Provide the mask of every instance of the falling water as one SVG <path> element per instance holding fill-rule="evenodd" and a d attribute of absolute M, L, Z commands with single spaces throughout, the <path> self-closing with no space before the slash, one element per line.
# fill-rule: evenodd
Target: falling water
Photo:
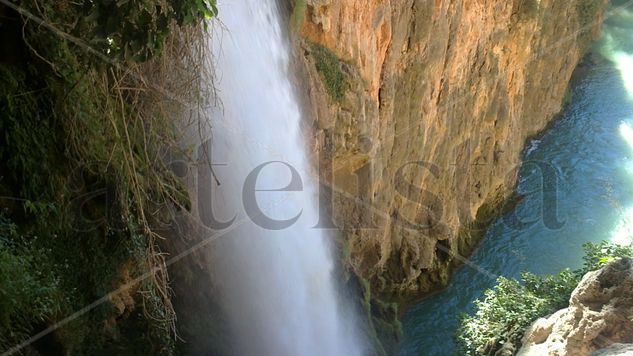
<path fill-rule="evenodd" d="M 599 47 L 600 53 L 614 63 L 620 75 L 622 83 L 629 97 L 629 102 L 633 97 L 633 12 L 630 8 L 630 3 L 619 1 L 614 1 L 614 4 L 623 8 L 607 20 L 603 37 Z M 611 241 L 617 244 L 626 245 L 633 243 L 633 207 L 628 207 L 621 215 L 620 221 L 617 226 L 612 235 Z M 633 149 L 633 117 L 629 115 L 620 122 L 619 132 L 631 149 Z M 624 164 L 629 175 L 633 175 L 633 164 L 629 160 Z"/>
<path fill-rule="evenodd" d="M 359 355 L 364 354 L 354 327 L 353 317 L 340 298 L 333 274 L 334 266 L 328 241 L 329 232 L 314 227 L 318 221 L 317 190 L 300 130 L 301 115 L 294 89 L 289 79 L 289 46 L 282 26 L 278 4 L 273 0 L 233 0 L 220 3 L 221 24 L 214 25 L 212 49 L 217 80 L 216 85 L 221 105 L 211 113 L 213 132 L 210 154 L 219 186 L 215 186 L 215 179 L 207 182 L 215 187 L 206 197 L 209 202 L 204 209 L 207 221 L 212 212 L 217 221 L 235 221 L 213 248 L 214 270 L 218 277 L 221 302 L 228 317 L 232 352 L 241 355 Z M 248 185 L 256 178 L 256 191 L 251 200 Z M 265 221 L 265 217 L 277 221 L 287 220 L 286 227 Z"/>

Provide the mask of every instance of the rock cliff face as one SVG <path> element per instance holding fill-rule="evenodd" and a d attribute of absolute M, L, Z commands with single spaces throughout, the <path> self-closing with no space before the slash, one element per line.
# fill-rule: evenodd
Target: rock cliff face
<path fill-rule="evenodd" d="M 560 109 L 573 71 L 600 29 L 605 0 L 306 0 L 296 0 L 293 16 L 298 57 L 309 80 L 304 93 L 310 100 L 314 130 L 313 145 L 320 159 L 322 181 L 333 188 L 333 214 L 335 224 L 343 229 L 349 252 L 349 263 L 355 274 L 369 281 L 372 289 L 381 295 L 394 298 L 418 297 L 445 284 L 451 268 L 477 244 L 481 227 L 512 194 L 523 147 L 527 138 L 540 132 Z"/>
<path fill-rule="evenodd" d="M 569 307 L 561 310 L 546 318 L 540 319 L 533 324 L 527 332 L 523 340 L 523 347 L 518 354 L 523 356 L 536 355 L 606 355 L 631 354 L 632 346 L 613 343 L 633 343 L 633 259 L 626 258 L 612 263 L 600 270 L 587 273 L 572 294 Z"/>

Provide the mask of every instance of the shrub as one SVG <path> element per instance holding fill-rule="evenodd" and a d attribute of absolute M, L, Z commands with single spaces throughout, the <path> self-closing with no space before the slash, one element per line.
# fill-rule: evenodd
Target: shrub
<path fill-rule="evenodd" d="M 96 354 L 108 349 L 119 355 L 126 346 L 147 350 L 142 354 L 169 353 L 174 345 L 174 313 L 171 305 L 163 254 L 158 247 L 156 226 L 169 222 L 171 207 L 188 208 L 188 196 L 181 183 L 167 167 L 165 153 L 186 157 L 186 150 L 178 146 L 174 117 L 179 117 L 184 105 L 196 104 L 204 74 L 199 61 L 206 44 L 199 40 L 203 30 L 202 25 L 178 28 L 178 24 L 195 23 L 215 13 L 215 1 L 200 0 L 82 1 L 39 2 L 34 0 L 22 0 L 13 3 L 96 49 L 99 55 L 28 18 L 0 5 L 2 35 L 17 33 L 14 48 L 9 48 L 9 41 L 0 44 L 0 162 L 0 353 L 5 351 L 149 271 L 157 271 L 128 290 L 134 305 L 118 306 L 107 300 L 84 315 L 47 335 L 45 339 L 62 348 L 60 354 Z M 107 6 L 118 7 L 113 13 L 98 10 Z"/>
<path fill-rule="evenodd" d="M 75 1 L 60 1 L 37 4 L 30 0 L 23 0 L 18 2 L 20 6 L 42 18 L 48 23 L 52 23 L 62 31 L 83 40 L 103 54 L 117 60 L 125 60 L 144 61 L 160 53 L 174 25 L 180 26 L 194 24 L 203 19 L 210 19 L 218 14 L 216 0 L 134 0 L 100 1 L 81 0 Z"/>
<path fill-rule="evenodd" d="M 583 268 L 580 273 L 584 274 L 584 273 L 602 268 L 603 266 L 616 259 L 624 257 L 629 257 L 633 256 L 633 246 L 618 245 L 605 241 L 596 244 L 592 243 L 588 243 L 583 246 L 585 250 L 585 255 L 583 258 L 584 263 Z"/>
<path fill-rule="evenodd" d="M 17 226 L 0 214 L 0 345 L 15 345 L 30 335 L 34 327 L 44 323 L 52 316 L 59 312 L 61 297 L 61 293 L 59 289 L 59 279 L 49 270 L 41 268 L 45 265 L 50 265 L 47 260 L 48 251 L 35 246 L 35 243 L 18 235 Z"/>
<path fill-rule="evenodd" d="M 548 315 L 568 306 L 568 302 L 572 292 L 586 273 L 600 268 L 609 262 L 620 257 L 633 256 L 633 249 L 629 246 L 618 246 L 608 242 L 602 242 L 597 244 L 588 243 L 583 246 L 586 252 L 583 268 L 573 271 L 566 269 L 555 275 L 540 276 L 525 272 L 521 277 L 520 281 L 500 277 L 495 287 L 484 292 L 484 298 L 474 301 L 475 311 L 473 315 L 463 315 L 456 337 L 461 353 L 467 355 L 493 355 L 507 343 L 511 343 L 515 348 L 520 346 L 522 338 L 527 328 L 537 319 Z"/>
<path fill-rule="evenodd" d="M 320 73 L 327 91 L 331 98 L 336 102 L 340 102 L 344 97 L 347 85 L 344 74 L 342 70 L 342 64 L 339 58 L 329 49 L 316 44 L 312 46 L 312 54 L 315 58 L 316 70 Z"/>
<path fill-rule="evenodd" d="M 497 281 L 497 285 L 492 289 L 486 290 L 484 299 L 475 301 L 476 311 L 474 315 L 463 316 L 457 339 L 464 354 L 471 355 L 493 354 L 507 342 L 515 345 L 519 344 L 525 330 L 536 319 L 566 306 L 568 298 L 563 297 L 570 295 L 577 283 L 575 276 L 572 272 L 566 270 L 555 276 L 540 277 L 529 273 L 523 273 L 522 282 L 501 277 Z"/>

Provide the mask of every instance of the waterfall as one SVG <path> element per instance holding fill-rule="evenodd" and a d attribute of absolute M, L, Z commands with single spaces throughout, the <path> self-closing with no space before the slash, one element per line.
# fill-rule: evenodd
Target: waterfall
<path fill-rule="evenodd" d="M 598 45 L 598 50 L 604 57 L 613 62 L 620 75 L 623 87 L 624 87 L 631 101 L 633 98 L 633 12 L 630 8 L 630 3 L 619 0 L 613 3 L 614 7 L 618 8 L 618 11 L 605 21 L 604 31 L 602 40 Z M 611 242 L 621 245 L 629 245 L 633 243 L 633 207 L 628 207 L 622 211 L 620 220 L 617 225 L 612 234 Z M 620 127 L 620 135 L 633 151 L 633 118 L 629 113 L 628 117 L 623 118 Z M 627 161 L 625 165 L 628 173 L 633 176 L 633 163 Z"/>
<path fill-rule="evenodd" d="M 318 221 L 318 203 L 317 188 L 300 128 L 301 114 L 289 73 L 290 52 L 278 5 L 275 0 L 232 0 L 219 3 L 221 23 L 213 24 L 212 52 L 216 76 L 216 87 L 221 105 L 210 113 L 212 132 L 210 155 L 219 186 L 211 179 L 200 184 L 214 185 L 210 193 L 200 196 L 206 220 L 211 213 L 216 220 L 224 222 L 236 218 L 212 249 L 213 268 L 219 284 L 221 304 L 228 318 L 232 350 L 239 355 L 363 355 L 359 334 L 355 330 L 354 317 L 337 292 L 328 231 L 314 227 Z M 284 224 L 267 222 L 265 218 L 290 221 Z M 252 200 L 250 185 L 255 182 L 257 190 Z"/>

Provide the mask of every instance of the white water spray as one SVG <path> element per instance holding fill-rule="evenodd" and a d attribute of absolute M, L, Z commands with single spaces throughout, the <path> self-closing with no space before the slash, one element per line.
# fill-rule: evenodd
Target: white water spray
<path fill-rule="evenodd" d="M 599 49 L 602 54 L 606 58 L 613 62 L 620 73 L 622 84 L 626 90 L 629 97 L 633 99 L 633 28 L 632 24 L 633 14 L 630 10 L 622 8 L 619 12 L 607 20 L 603 36 L 602 44 Z M 633 207 L 628 207 L 623 212 L 621 218 L 612 234 L 611 242 L 621 245 L 628 245 L 633 243 Z M 621 122 L 619 129 L 620 134 L 626 143 L 633 149 L 633 117 L 629 117 Z M 626 168 L 629 173 L 633 174 L 633 168 L 629 163 Z"/>
<path fill-rule="evenodd" d="M 300 128 L 300 111 L 289 77 L 289 49 L 281 23 L 278 6 L 274 0 L 231 0 L 219 4 L 223 28 L 214 27 L 213 49 L 217 78 L 217 87 L 222 107 L 211 114 L 213 130 L 211 156 L 220 186 L 214 188 L 211 195 L 200 199 L 210 199 L 216 220 L 227 221 L 234 217 L 233 229 L 213 246 L 214 271 L 218 276 L 222 304 L 229 319 L 233 353 L 240 355 L 360 355 L 364 353 L 350 312 L 340 300 L 336 289 L 327 230 L 312 228 L 318 221 L 317 185 L 311 175 Z M 300 214 L 299 219 L 289 227 L 278 230 L 263 228 L 247 216 L 244 206 L 260 209 L 262 214 L 254 214 L 260 218 L 267 217 L 277 220 L 288 220 Z M 269 161 L 278 161 L 262 168 L 257 179 L 256 201 L 243 201 L 247 176 L 259 166 Z M 290 166 L 299 174 L 293 177 Z"/>

